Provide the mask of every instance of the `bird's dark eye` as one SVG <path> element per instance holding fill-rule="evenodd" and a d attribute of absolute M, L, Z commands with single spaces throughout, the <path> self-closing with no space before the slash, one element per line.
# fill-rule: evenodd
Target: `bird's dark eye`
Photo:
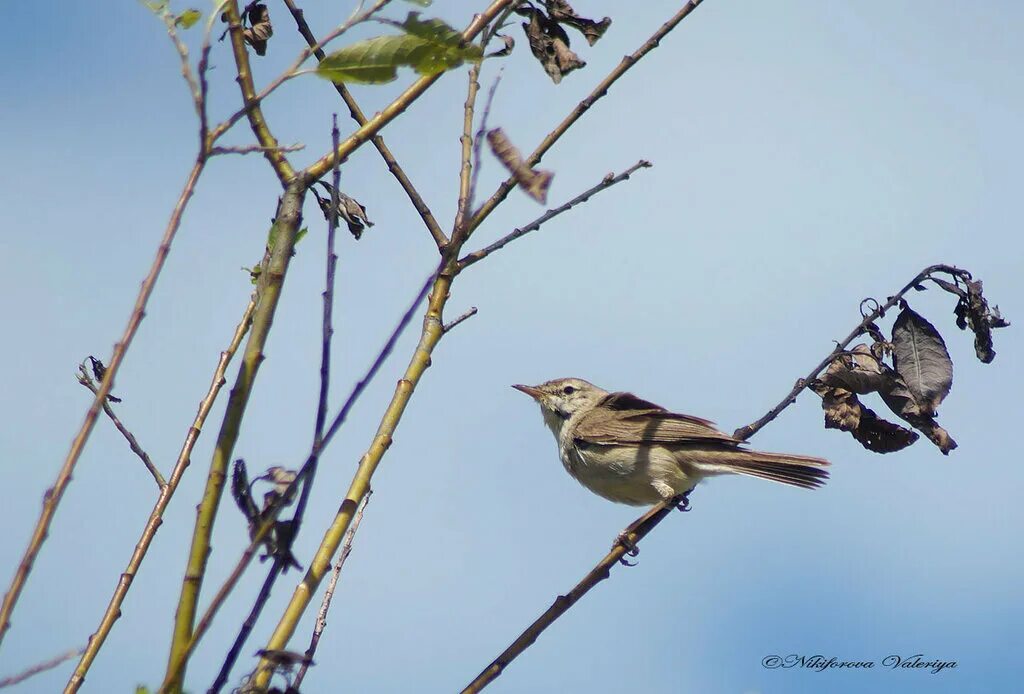
<path fill-rule="evenodd" d="M 566 385 L 562 390 L 563 394 L 568 395 L 569 395 L 573 394 L 576 390 L 577 389 L 570 385 Z"/>

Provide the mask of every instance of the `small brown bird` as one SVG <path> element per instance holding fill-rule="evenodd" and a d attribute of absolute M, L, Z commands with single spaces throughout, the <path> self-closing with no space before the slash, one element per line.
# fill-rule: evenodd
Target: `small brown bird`
<path fill-rule="evenodd" d="M 828 479 L 827 460 L 814 457 L 753 451 L 741 448 L 744 442 L 716 429 L 711 422 L 694 416 L 674 413 L 627 392 L 610 393 L 582 379 L 564 377 L 535 386 L 513 385 L 539 402 L 545 422 L 556 436 L 562 463 L 571 476 L 593 492 L 612 501 L 633 505 L 649 505 L 668 500 L 690 491 L 704 478 L 724 474 L 743 474 L 810 489 L 820 487 Z"/>

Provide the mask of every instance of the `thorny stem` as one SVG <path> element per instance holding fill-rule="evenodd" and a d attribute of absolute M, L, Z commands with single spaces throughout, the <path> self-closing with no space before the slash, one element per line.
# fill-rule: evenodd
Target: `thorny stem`
<path fill-rule="evenodd" d="M 478 676 L 463 690 L 462 694 L 476 694 L 499 676 L 510 663 L 535 642 L 539 635 L 567 611 L 593 587 L 610 576 L 610 570 L 626 556 L 628 546 L 634 547 L 661 522 L 666 518 L 682 497 L 678 497 L 669 502 L 656 505 L 630 525 L 623 534 L 625 541 L 617 543 L 609 553 L 567 594 L 558 596 L 550 607 L 536 620 L 504 651 L 480 672 Z M 960 272 L 955 268 L 945 265 L 934 265 L 925 269 L 886 302 L 865 316 L 859 325 L 823 360 L 810 373 L 807 378 L 797 382 L 797 386 L 773 410 L 756 422 L 736 430 L 735 437 L 746 440 L 775 418 L 780 412 L 794 402 L 797 394 L 823 369 L 858 336 L 864 333 L 867 326 L 899 302 L 900 298 L 915 286 L 935 272 Z"/>
<path fill-rule="evenodd" d="M 376 135 L 371 138 L 371 142 L 380 154 L 392 174 L 403 189 L 420 216 L 439 249 L 447 245 L 448 240 L 429 208 L 404 171 L 400 166 L 380 135 Z M 284 0 L 285 5 L 291 13 L 300 33 L 310 46 L 318 46 L 316 39 L 305 20 L 301 9 L 296 6 L 293 0 Z M 357 102 L 343 83 L 333 83 L 336 90 L 348 108 L 352 118 L 361 126 L 366 124 L 367 120 Z M 326 57 L 322 48 L 317 47 L 312 51 L 320 62 Z"/>
<path fill-rule="evenodd" d="M 44 494 L 43 507 L 31 538 L 0 608 L 0 644 L 10 625 L 11 615 L 42 545 L 48 536 L 49 528 L 59 503 L 71 479 L 75 466 L 81 455 L 130 345 L 145 314 L 145 309 L 169 253 L 184 212 L 206 163 L 205 153 L 201 152 L 196 159 L 173 210 L 151 266 L 143 282 L 124 332 L 107 364 L 106 374 L 64 461 L 53 486 Z"/>
<path fill-rule="evenodd" d="M 633 173 L 640 169 L 652 166 L 650 162 L 641 160 L 616 176 L 608 175 L 597 184 L 560 206 L 550 210 L 528 224 L 517 229 L 484 248 L 466 255 L 457 262 L 461 271 L 502 248 L 512 241 L 540 228 L 544 223 L 557 216 L 586 201 L 592 196 L 623 181 L 628 180 Z"/>
<path fill-rule="evenodd" d="M 355 535 L 361 523 L 365 509 L 372 495 L 370 489 L 360 502 L 352 522 L 345 534 L 340 553 L 333 570 L 324 595 L 311 638 L 309 646 L 305 652 L 305 659 L 292 683 L 292 687 L 297 691 L 301 689 L 301 685 L 315 654 L 323 632 L 327 624 L 327 616 L 337 585 L 341 572 L 348 557 L 351 552 Z"/>
<path fill-rule="evenodd" d="M 527 166 L 535 166 L 545 154 L 571 126 L 599 100 L 607 94 L 609 87 L 648 53 L 659 45 L 660 41 L 696 8 L 704 0 L 689 0 L 677 13 L 664 24 L 639 48 L 631 54 L 624 57 L 618 66 L 611 71 L 570 113 L 553 131 L 548 134 L 531 154 L 525 159 Z M 507 196 L 515 186 L 515 177 L 510 177 L 501 183 L 496 191 L 475 213 L 469 225 L 469 233 L 473 232 L 494 210 Z"/>
<path fill-rule="evenodd" d="M 160 489 L 166 487 L 166 482 L 162 475 L 153 463 L 148 454 L 143 450 L 135 437 L 123 424 L 113 411 L 108 402 L 104 401 L 103 410 L 111 420 L 115 427 L 127 441 L 132 452 L 141 459 L 147 469 L 153 477 Z M 79 383 L 95 394 L 99 392 L 92 379 L 88 374 L 84 365 L 79 365 L 80 374 L 78 378 Z"/>

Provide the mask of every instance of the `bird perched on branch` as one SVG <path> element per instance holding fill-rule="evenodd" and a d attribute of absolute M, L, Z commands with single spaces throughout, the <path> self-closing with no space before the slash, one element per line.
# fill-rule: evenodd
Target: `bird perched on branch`
<path fill-rule="evenodd" d="M 609 500 L 630 505 L 648 505 L 670 500 L 690 492 L 703 478 L 724 474 L 744 474 L 804 488 L 818 488 L 828 479 L 827 460 L 814 457 L 753 451 L 741 447 L 744 442 L 718 430 L 709 421 L 688 415 L 674 413 L 627 392 L 610 393 L 582 379 L 564 377 L 535 386 L 513 385 L 539 403 L 544 420 L 558 441 L 560 458 L 567 471 L 586 488 Z"/>

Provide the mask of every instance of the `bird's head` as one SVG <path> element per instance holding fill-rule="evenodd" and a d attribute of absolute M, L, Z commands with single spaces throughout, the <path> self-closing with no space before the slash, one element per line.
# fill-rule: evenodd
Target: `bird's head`
<path fill-rule="evenodd" d="M 514 388 L 532 397 L 540 406 L 547 422 L 551 425 L 568 420 L 581 411 L 586 411 L 597 405 L 608 392 L 584 380 L 577 378 L 562 378 L 548 381 L 535 386 L 513 385 Z"/>

